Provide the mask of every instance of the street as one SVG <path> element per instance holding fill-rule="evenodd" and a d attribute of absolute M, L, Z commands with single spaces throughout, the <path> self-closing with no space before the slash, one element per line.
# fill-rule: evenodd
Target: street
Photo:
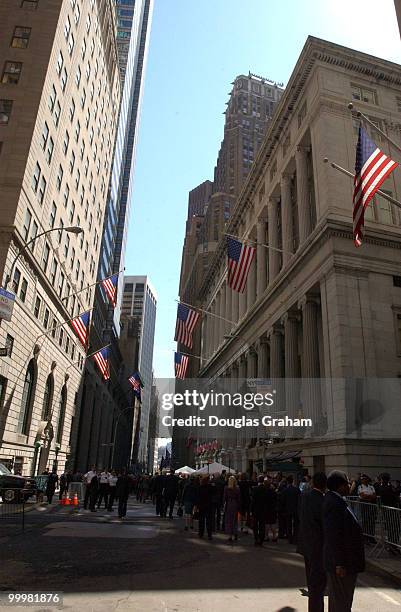
<path fill-rule="evenodd" d="M 254 548 L 252 534 L 240 536 L 238 543 L 229 546 L 225 535 L 219 534 L 211 541 L 198 539 L 196 531 L 185 532 L 183 520 L 176 517 L 172 520 L 155 517 L 152 503 L 143 505 L 130 500 L 127 517 L 123 523 L 119 522 L 115 513 L 107 513 L 101 510 L 94 514 L 82 510 L 65 509 L 54 505 L 50 510 L 45 506 L 26 512 L 26 530 L 22 535 L 14 519 L 3 520 L 0 526 L 0 543 L 1 549 L 0 582 L 2 591 L 61 591 L 64 595 L 63 606 L 31 606 L 30 610 L 70 609 L 79 611 L 140 610 L 168 612 L 229 609 L 233 611 L 248 609 L 257 612 L 303 612 L 307 610 L 303 560 L 287 542 L 265 543 L 263 548 Z M 401 585 L 385 577 L 367 571 L 358 582 L 353 609 L 357 612 L 395 612 L 401 608 Z"/>

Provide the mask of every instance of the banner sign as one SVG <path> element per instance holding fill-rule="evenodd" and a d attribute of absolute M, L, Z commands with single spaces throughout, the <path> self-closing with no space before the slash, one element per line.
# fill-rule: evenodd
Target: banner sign
<path fill-rule="evenodd" d="M 11 321 L 12 314 L 16 295 L 0 287 L 0 319 L 3 319 L 7 321 Z"/>

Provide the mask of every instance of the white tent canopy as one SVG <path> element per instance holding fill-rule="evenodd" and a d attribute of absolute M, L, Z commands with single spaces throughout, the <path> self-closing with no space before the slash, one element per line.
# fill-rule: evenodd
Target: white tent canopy
<path fill-rule="evenodd" d="M 196 471 L 192 468 L 188 466 L 183 466 L 183 467 L 176 470 L 175 469 L 175 474 L 180 474 L 178 473 L 187 474 L 191 474 L 195 472 Z"/>
<path fill-rule="evenodd" d="M 195 473 L 196 475 L 207 474 L 220 474 L 224 469 L 228 473 L 233 473 L 236 471 L 232 468 L 230 468 L 220 463 L 214 462 L 208 465 L 207 465 L 202 468 L 198 469 Z"/>

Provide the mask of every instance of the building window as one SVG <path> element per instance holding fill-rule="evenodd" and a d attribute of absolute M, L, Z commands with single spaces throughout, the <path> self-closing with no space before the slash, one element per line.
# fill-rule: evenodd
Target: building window
<path fill-rule="evenodd" d="M 21 8 L 23 8 L 29 10 L 36 10 L 38 7 L 39 0 L 22 0 L 21 3 Z"/>
<path fill-rule="evenodd" d="M 25 303 L 26 299 L 27 291 L 28 287 L 28 283 L 26 279 L 24 278 L 22 281 L 21 285 L 20 294 L 20 298 L 23 303 Z"/>
<path fill-rule="evenodd" d="M 66 85 L 68 76 L 67 73 L 66 69 L 64 66 L 62 73 L 60 81 L 62 91 L 64 92 Z"/>
<path fill-rule="evenodd" d="M 67 233 L 65 237 L 64 252 L 64 257 L 67 258 L 68 256 L 70 244 L 70 237 Z"/>
<path fill-rule="evenodd" d="M 64 338 L 64 331 L 61 327 L 60 329 L 59 338 L 59 344 L 61 348 L 63 346 Z"/>
<path fill-rule="evenodd" d="M 41 173 L 41 168 L 38 162 L 37 162 L 35 166 L 34 175 L 33 173 L 32 182 L 32 188 L 35 193 L 37 192 L 39 184 Z"/>
<path fill-rule="evenodd" d="M 48 329 L 50 316 L 50 312 L 48 308 L 46 306 L 44 314 L 43 323 L 45 329 Z"/>
<path fill-rule="evenodd" d="M 63 169 L 61 164 L 60 163 L 58 173 L 56 179 L 56 186 L 58 191 L 60 191 L 62 183 L 63 175 Z"/>
<path fill-rule="evenodd" d="M 63 143 L 63 149 L 64 155 L 66 155 L 68 150 L 69 144 L 69 135 L 68 131 L 66 131 Z"/>
<path fill-rule="evenodd" d="M 41 420 L 46 421 L 50 418 L 51 414 L 52 401 L 53 399 L 54 383 L 53 375 L 49 374 L 47 378 L 45 387 L 43 403 L 42 414 Z"/>
<path fill-rule="evenodd" d="M 12 283 L 12 290 L 16 295 L 18 292 L 18 290 L 21 277 L 21 273 L 19 269 L 17 268 L 15 268 Z"/>
<path fill-rule="evenodd" d="M 52 138 L 50 136 L 46 152 L 46 160 L 49 165 L 50 165 L 53 153 L 54 147 L 54 142 Z"/>
<path fill-rule="evenodd" d="M 53 228 L 54 228 L 55 222 L 56 217 L 57 209 L 55 202 L 53 200 L 50 216 L 50 227 Z"/>
<path fill-rule="evenodd" d="M 0 125 L 6 125 L 10 122 L 9 121 L 11 115 L 13 102 L 12 100 L 4 99 L 0 99 Z"/>
<path fill-rule="evenodd" d="M 65 275 L 61 272 L 60 271 L 59 279 L 58 294 L 60 298 L 62 297 L 64 286 L 65 279 Z"/>
<path fill-rule="evenodd" d="M 39 296 L 36 296 L 34 307 L 34 316 L 38 319 L 39 319 L 41 307 L 42 300 L 41 299 Z"/>
<path fill-rule="evenodd" d="M 54 85 L 53 83 L 49 98 L 48 106 L 51 112 L 52 114 L 55 106 L 57 95 L 56 89 Z"/>
<path fill-rule="evenodd" d="M 75 132 L 75 138 L 76 142 L 78 142 L 80 134 L 80 130 L 81 128 L 79 120 L 77 120 L 77 122 Z"/>
<path fill-rule="evenodd" d="M 44 246 L 42 257 L 42 268 L 45 273 L 47 270 L 48 263 L 50 254 L 50 247 L 48 243 L 46 242 Z"/>
<path fill-rule="evenodd" d="M 43 175 L 42 175 L 39 183 L 38 196 L 38 200 L 40 204 L 42 204 L 44 199 L 47 183 Z"/>
<path fill-rule="evenodd" d="M 63 197 L 64 201 L 64 206 L 67 207 L 69 198 L 70 190 L 69 186 L 70 185 L 66 184 Z"/>
<path fill-rule="evenodd" d="M 72 201 L 69 214 L 69 220 L 72 226 L 74 217 L 75 211 L 75 203 L 76 202 Z M 79 223 L 76 224 L 79 225 Z M 83 235 L 82 233 L 81 236 Z"/>
<path fill-rule="evenodd" d="M 1 82 L 4 84 L 17 84 L 19 80 L 22 68 L 22 62 L 5 61 Z"/>
<path fill-rule="evenodd" d="M 6 390 L 8 379 L 0 375 L 0 408 L 3 408 L 4 404 Z"/>
<path fill-rule="evenodd" d="M 363 102 L 372 104 L 377 105 L 377 94 L 375 90 L 365 88 L 352 83 L 351 84 L 351 92 L 353 100 L 358 100 Z"/>
<path fill-rule="evenodd" d="M 75 42 L 73 34 L 71 33 L 68 40 L 68 50 L 70 55 L 71 55 L 74 47 Z"/>
<path fill-rule="evenodd" d="M 61 106 L 59 101 L 57 101 L 56 104 L 54 112 L 54 122 L 56 127 L 58 126 L 61 112 Z"/>
<path fill-rule="evenodd" d="M 21 408 L 18 425 L 18 432 L 27 435 L 29 434 L 30 422 L 34 395 L 35 379 L 35 369 L 34 360 L 32 359 L 29 364 L 26 372 L 23 389 L 22 396 Z"/>
<path fill-rule="evenodd" d="M 58 265 L 58 264 L 55 258 L 53 258 L 50 274 L 50 281 L 52 286 L 55 287 L 55 281 L 57 273 Z"/>
<path fill-rule="evenodd" d="M 7 356 L 10 357 L 12 356 L 13 346 L 14 342 L 14 338 L 9 334 L 7 334 L 5 344 L 6 349 L 7 347 Z"/>
<path fill-rule="evenodd" d="M 31 28 L 27 27 L 15 26 L 14 33 L 11 42 L 10 46 L 14 48 L 27 49 L 31 32 Z"/>
<path fill-rule="evenodd" d="M 70 174 L 72 174 L 74 168 L 75 162 L 75 154 L 73 150 L 71 153 L 70 163 L 69 166 L 70 170 Z"/>
<path fill-rule="evenodd" d="M 25 214 L 24 226 L 23 229 L 23 234 L 25 242 L 28 240 L 29 232 L 29 231 L 31 227 L 32 215 L 32 214 L 28 207 Z"/>
<path fill-rule="evenodd" d="M 60 219 L 59 226 L 60 224 L 60 228 L 58 232 L 58 241 L 59 245 L 61 244 L 62 234 L 64 226 L 64 223 L 62 219 Z"/>
<path fill-rule="evenodd" d="M 76 84 L 78 88 L 80 83 L 81 77 L 81 71 L 80 66 L 78 66 L 75 78 Z"/>
<path fill-rule="evenodd" d="M 63 62 L 64 62 L 62 54 L 60 50 L 57 60 L 57 62 L 56 69 L 59 76 L 63 67 Z"/>
<path fill-rule="evenodd" d="M 42 149 L 45 150 L 49 134 L 49 128 L 47 122 L 45 122 L 44 128 L 42 133 L 41 142 Z"/>
<path fill-rule="evenodd" d="M 38 233 L 38 223 L 37 225 L 36 221 L 33 221 L 32 226 L 32 230 L 31 234 L 30 239 L 31 244 L 29 248 L 30 248 L 33 253 L 35 245 L 34 241 Z"/>
<path fill-rule="evenodd" d="M 73 97 L 71 100 L 70 110 L 69 108 L 69 114 L 70 122 L 72 122 L 75 114 L 75 103 Z"/>

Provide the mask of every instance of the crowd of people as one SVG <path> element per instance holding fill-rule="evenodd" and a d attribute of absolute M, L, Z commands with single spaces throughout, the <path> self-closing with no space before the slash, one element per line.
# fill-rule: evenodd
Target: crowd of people
<path fill-rule="evenodd" d="M 184 531 L 197 530 L 199 539 L 206 535 L 210 541 L 217 532 L 225 533 L 228 543 L 233 544 L 241 537 L 253 533 L 255 547 L 262 547 L 265 542 L 277 543 L 279 539 L 287 539 L 304 558 L 308 590 L 308 612 L 323 612 L 325 589 L 329 594 L 329 607 L 331 612 L 346 612 L 351 610 L 357 574 L 365 569 L 364 545 L 374 538 L 375 510 L 377 502 L 389 508 L 401 508 L 401 490 L 399 481 L 392 482 L 389 474 L 383 473 L 373 481 L 365 474 L 358 474 L 351 483 L 344 472 L 334 471 L 328 477 L 323 473 L 316 473 L 313 477 L 305 476 L 297 484 L 292 475 L 274 474 L 229 474 L 224 470 L 219 474 L 192 475 L 169 473 L 165 470 L 154 475 L 133 475 L 124 470 L 98 470 L 94 465 L 86 474 L 65 472 L 59 478 L 55 471 L 48 473 L 46 493 L 50 504 L 58 484 L 60 498 L 64 495 L 71 482 L 82 482 L 85 488 L 84 508 L 93 512 L 102 507 L 111 513 L 117 501 L 119 519 L 126 517 L 128 496 L 131 492 L 139 503 L 154 503 L 156 516 L 172 520 L 176 509 L 176 516 L 184 518 Z M 386 528 L 391 542 L 396 543 L 388 548 L 399 555 L 400 525 L 389 521 L 385 513 Z M 353 512 L 345 497 L 356 500 L 359 510 Z"/>

